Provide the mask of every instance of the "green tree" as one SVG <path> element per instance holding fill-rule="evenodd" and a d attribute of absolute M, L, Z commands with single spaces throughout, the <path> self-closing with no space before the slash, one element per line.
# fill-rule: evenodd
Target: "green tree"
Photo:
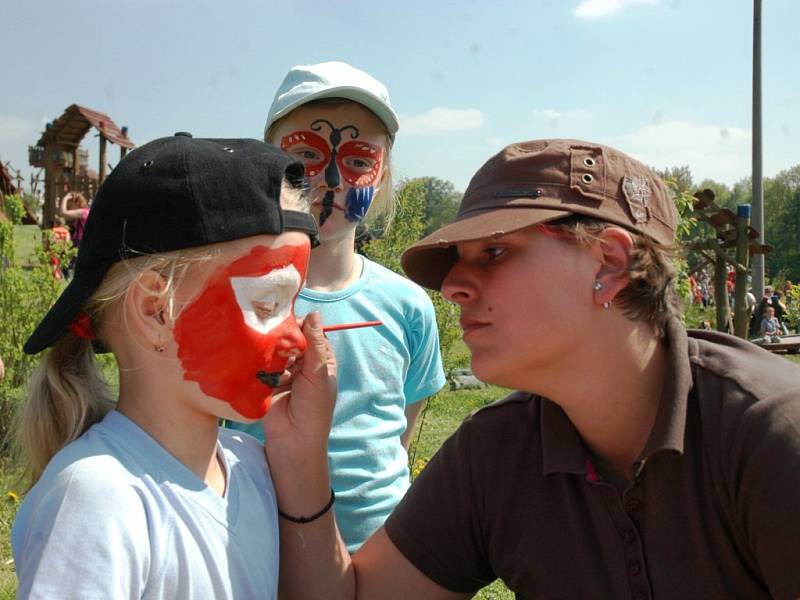
<path fill-rule="evenodd" d="M 794 281 L 800 279 L 800 164 L 779 173 L 773 178 L 765 178 L 764 183 L 764 211 L 765 241 L 773 247 L 773 251 L 766 256 L 766 269 L 769 276 L 773 279 L 780 274 Z"/>
<path fill-rule="evenodd" d="M 723 183 L 717 182 L 711 179 L 706 179 L 696 186 L 697 190 L 709 189 L 713 191 L 715 196 L 715 203 L 719 206 L 729 208 L 735 212 L 736 206 L 733 202 L 734 197 L 731 189 Z"/>
<path fill-rule="evenodd" d="M 364 251 L 369 258 L 398 273 L 403 274 L 400 258 L 404 250 L 423 236 L 425 225 L 425 212 L 428 189 L 427 182 L 430 178 L 419 178 L 401 182 L 398 190 L 396 210 L 392 226 L 381 237 L 366 244 Z M 455 305 L 444 300 L 439 292 L 427 290 L 436 311 L 440 345 L 446 372 L 450 372 L 462 357 L 458 353 L 460 330 L 458 323 L 458 311 Z"/>
<path fill-rule="evenodd" d="M 55 278 L 54 257 L 65 264 L 74 254 L 74 248 L 54 244 L 50 233 L 46 231 L 46 243 L 37 248 L 33 257 L 16 257 L 15 228 L 24 213 L 21 199 L 9 195 L 6 199 L 6 213 L 12 220 L 8 221 L 0 220 L 0 313 L 4 325 L 0 329 L 0 354 L 5 366 L 5 378 L 0 381 L 0 445 L 5 441 L 21 390 L 39 359 L 24 354 L 22 346 L 57 297 L 63 287 L 63 282 Z M 21 267 L 18 258 L 24 258 L 32 266 L 28 268 Z"/>
<path fill-rule="evenodd" d="M 463 194 L 457 191 L 451 182 L 433 177 L 423 177 L 418 179 L 424 185 L 425 201 L 425 207 L 423 235 L 427 235 L 444 225 L 453 221 Z"/>

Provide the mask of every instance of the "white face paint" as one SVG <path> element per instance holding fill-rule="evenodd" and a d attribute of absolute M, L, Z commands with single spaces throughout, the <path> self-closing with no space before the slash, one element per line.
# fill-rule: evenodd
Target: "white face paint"
<path fill-rule="evenodd" d="M 236 300 L 243 313 L 245 322 L 249 327 L 262 334 L 266 334 L 285 320 L 291 311 L 293 299 L 300 289 L 302 277 L 292 264 L 258 277 L 231 277 L 230 282 L 234 292 Z"/>

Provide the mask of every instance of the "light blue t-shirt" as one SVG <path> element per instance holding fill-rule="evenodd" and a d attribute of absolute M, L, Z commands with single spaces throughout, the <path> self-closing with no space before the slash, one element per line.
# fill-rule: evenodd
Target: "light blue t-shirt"
<path fill-rule="evenodd" d="M 276 499 L 261 443 L 246 435 L 221 429 L 217 451 L 227 472 L 225 497 L 221 497 L 138 426 L 114 410 L 75 441 L 63 448 L 52 460 L 20 506 L 12 531 L 12 545 L 19 585 L 18 598 L 75 599 L 276 598 L 279 553 Z"/>
<path fill-rule="evenodd" d="M 295 305 L 299 317 L 317 309 L 322 315 L 324 324 L 332 324 L 376 320 L 383 321 L 383 326 L 332 332 L 328 334 L 338 362 L 338 392 L 328 450 L 332 484 L 336 493 L 335 512 L 338 525 L 349 551 L 354 552 L 380 527 L 409 487 L 408 458 L 399 438 L 406 430 L 405 408 L 437 392 L 445 382 L 438 341 L 438 333 L 433 305 L 424 290 L 416 284 L 372 261 L 362 257 L 363 267 L 360 279 L 345 290 L 327 293 L 303 288 Z M 244 430 L 263 440 L 263 431 L 259 423 L 246 425 L 231 422 L 230 427 Z"/>

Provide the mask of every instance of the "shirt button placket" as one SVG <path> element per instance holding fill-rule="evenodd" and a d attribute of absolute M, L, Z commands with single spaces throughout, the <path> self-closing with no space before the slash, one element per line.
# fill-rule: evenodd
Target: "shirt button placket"
<path fill-rule="evenodd" d="M 642 514 L 644 507 L 644 500 L 639 496 L 634 494 L 643 492 L 641 484 L 635 483 L 620 499 L 619 505 L 622 510 L 622 518 L 618 529 L 623 542 L 626 569 L 632 597 L 636 600 L 646 600 L 650 598 L 648 577 L 646 571 L 641 538 L 637 527 L 642 522 Z"/>

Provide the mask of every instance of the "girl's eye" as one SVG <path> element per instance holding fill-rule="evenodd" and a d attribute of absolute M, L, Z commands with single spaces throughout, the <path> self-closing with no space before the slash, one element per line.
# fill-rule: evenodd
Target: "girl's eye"
<path fill-rule="evenodd" d="M 304 161 L 315 162 L 320 160 L 320 156 L 316 151 L 309 149 L 299 149 L 292 152 L 296 157 Z"/>
<path fill-rule="evenodd" d="M 353 169 L 363 171 L 369 171 L 374 166 L 374 162 L 368 159 L 353 157 L 355 158 L 350 158 L 345 161 L 346 166 Z"/>

